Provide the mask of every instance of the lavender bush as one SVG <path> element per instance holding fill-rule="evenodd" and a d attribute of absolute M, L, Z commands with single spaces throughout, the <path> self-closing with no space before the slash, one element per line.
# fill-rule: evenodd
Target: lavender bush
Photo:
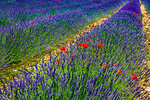
<path fill-rule="evenodd" d="M 6 20 L 7 21 L 0 24 L 2 24 L 6 25 L 4 24 L 7 23 L 7 25 L 12 24 L 15 22 L 15 23 L 19 21 L 19 22 L 32 20 L 35 17 L 41 17 L 45 16 L 47 17 L 49 15 L 55 15 L 59 13 L 62 13 L 67 12 L 71 10 L 77 10 L 77 8 L 80 8 L 80 10 L 85 9 L 82 7 L 88 7 L 90 3 L 90 7 L 95 6 L 100 4 L 103 4 L 107 2 L 109 4 L 110 0 L 104 1 L 95 2 L 91 0 L 92 1 L 88 1 L 86 0 L 86 2 L 84 1 L 77 2 L 73 1 L 69 2 L 65 1 L 64 2 L 60 1 L 62 2 L 54 1 L 48 1 L 45 3 L 43 2 L 24 2 L 20 4 L 21 3 L 13 2 L 12 1 L 11 5 L 10 7 L 10 3 L 5 2 L 1 4 L 3 5 L 0 9 L 2 10 L 2 14 L 1 18 L 2 17 L 4 21 Z M 7 19 L 9 18 L 13 19 L 12 20 L 8 22 Z M 118 2 L 118 3 L 120 2 L 116 1 L 114 2 Z M 32 4 L 34 3 L 34 5 Z M 104 5 L 100 5 L 102 6 Z M 56 7 L 57 6 L 59 7 Z"/>
<path fill-rule="evenodd" d="M 97 4 L 96 6 L 92 5 L 92 7 L 88 8 L 89 6 L 86 8 L 85 6 L 83 10 L 77 10 L 69 11 L 65 13 L 60 13 L 56 15 L 50 15 L 46 17 L 35 18 L 29 21 L 19 22 L 21 23 L 15 23 L 12 25 L 5 25 L 5 27 L 0 26 L 1 37 L 0 46 L 0 53 L 1 51 L 0 58 L 1 58 L 0 63 L 1 69 L 5 68 L 6 66 L 11 65 L 11 67 L 13 63 L 17 63 L 23 60 L 32 58 L 33 57 L 44 51 L 51 46 L 55 44 L 59 41 L 63 40 L 77 33 L 87 25 L 101 18 L 98 8 L 102 6 L 103 9 L 108 7 L 109 8 L 102 11 L 104 11 L 103 16 L 105 16 L 109 14 L 111 9 L 113 8 L 112 12 L 113 11 L 120 7 L 121 5 L 125 4 L 126 1 L 115 0 L 113 3 L 111 0 L 108 0 L 107 2 L 102 5 L 103 4 Z M 88 11 L 90 10 L 88 9 L 93 9 L 93 10 Z M 98 9 L 96 10 L 94 10 L 94 9 Z M 76 17 L 77 19 L 74 18 Z"/>
<path fill-rule="evenodd" d="M 51 99 L 58 100 L 92 100 L 94 99 L 99 100 L 133 100 L 143 94 L 140 86 L 136 87 L 136 89 L 132 89 L 135 85 L 140 79 L 144 78 L 144 76 L 140 76 L 144 73 L 140 70 L 144 63 L 141 63 L 145 56 L 144 41 L 144 37 L 142 34 L 142 23 L 139 21 L 140 17 L 138 16 L 134 17 L 134 12 L 121 9 L 115 14 L 110 17 L 107 21 L 102 23 L 102 25 L 97 26 L 90 32 L 89 32 L 80 38 L 73 44 L 72 42 L 69 48 L 64 47 L 60 48 L 61 52 L 57 52 L 57 56 L 53 57 L 50 52 L 50 58 L 46 64 L 43 59 L 39 66 L 37 63 L 34 68 L 30 71 L 26 70 L 20 70 L 23 74 L 13 81 L 3 85 L 3 91 L 0 91 L 0 96 L 2 100 L 8 98 L 12 100 L 24 99 L 22 100 L 31 99 L 37 100 L 40 99 L 47 100 Z M 144 97 L 145 100 L 150 98 Z M 66 54 L 65 51 L 69 51 Z M 132 77 L 136 75 L 138 77 Z"/>

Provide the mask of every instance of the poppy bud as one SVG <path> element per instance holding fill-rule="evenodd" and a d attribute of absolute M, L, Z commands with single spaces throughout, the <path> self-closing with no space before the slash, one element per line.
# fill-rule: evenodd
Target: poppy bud
<path fill-rule="evenodd" d="M 85 40 L 89 42 L 90 41 L 88 37 L 87 39 Z"/>
<path fill-rule="evenodd" d="M 92 28 L 94 28 L 94 25 L 92 25 Z"/>
<path fill-rule="evenodd" d="M 102 44 L 98 44 L 99 47 L 102 47 L 104 45 Z"/>
<path fill-rule="evenodd" d="M 102 65 L 105 67 L 107 67 L 107 65 L 105 64 Z"/>
<path fill-rule="evenodd" d="M 137 75 L 133 74 L 132 77 L 133 80 L 137 79 Z"/>
<path fill-rule="evenodd" d="M 89 46 L 86 44 L 83 45 L 84 49 L 85 48 Z"/>
<path fill-rule="evenodd" d="M 34 23 L 35 22 L 31 22 L 32 26 Z"/>
<path fill-rule="evenodd" d="M 83 44 L 82 43 L 78 43 L 78 46 L 83 46 Z"/>
<path fill-rule="evenodd" d="M 118 66 L 118 63 L 114 63 L 115 66 Z"/>
<path fill-rule="evenodd" d="M 120 73 L 122 72 L 118 72 L 118 75 L 122 74 Z"/>

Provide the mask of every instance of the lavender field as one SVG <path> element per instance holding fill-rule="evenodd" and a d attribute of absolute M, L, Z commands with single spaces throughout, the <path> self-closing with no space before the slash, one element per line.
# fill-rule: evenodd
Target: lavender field
<path fill-rule="evenodd" d="M 145 63 L 143 61 L 146 56 L 146 51 L 144 43 L 145 41 L 145 36 L 143 33 L 142 17 L 139 0 L 11 0 L 7 1 L 1 0 L 0 5 L 0 52 L 0 72 L 7 68 L 12 67 L 15 63 L 19 63 L 25 60 L 28 60 L 41 54 L 58 43 L 81 32 L 81 30 L 102 18 L 108 17 L 109 14 L 113 14 L 106 20 L 105 20 L 100 24 L 96 26 L 92 25 L 91 30 L 87 32 L 68 47 L 67 45 L 62 46 L 56 56 L 52 56 L 51 49 L 49 52 L 49 58 L 47 63 L 43 57 L 42 61 L 33 65 L 32 70 L 25 69 L 19 70 L 21 74 L 11 80 L 5 82 L 3 81 L 4 77 L 0 74 L 0 80 L 2 85 L 0 91 L 0 100 L 149 100 L 148 96 L 142 96 L 146 93 L 141 86 L 136 86 L 137 83 L 147 75 L 143 73 Z"/>

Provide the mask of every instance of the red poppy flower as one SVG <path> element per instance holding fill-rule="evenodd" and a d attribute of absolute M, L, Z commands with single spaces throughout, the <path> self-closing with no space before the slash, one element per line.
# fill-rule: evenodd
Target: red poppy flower
<path fill-rule="evenodd" d="M 100 9 L 98 10 L 101 12 L 102 12 Z"/>
<path fill-rule="evenodd" d="M 138 16 L 139 16 L 139 14 L 135 15 Z"/>
<path fill-rule="evenodd" d="M 94 28 L 94 25 L 92 25 L 92 28 Z"/>
<path fill-rule="evenodd" d="M 107 65 L 105 64 L 102 65 L 105 67 L 107 67 Z"/>
<path fill-rule="evenodd" d="M 133 90 L 137 91 L 138 89 L 138 87 L 137 87 Z M 140 88 L 139 87 L 139 89 L 140 89 Z"/>
<path fill-rule="evenodd" d="M 18 27 L 21 28 L 23 27 Z"/>
<path fill-rule="evenodd" d="M 139 20 L 140 22 L 142 21 L 140 20 Z"/>
<path fill-rule="evenodd" d="M 35 22 L 31 22 L 32 26 L 34 23 Z"/>
<path fill-rule="evenodd" d="M 137 87 L 134 89 L 135 91 L 140 90 L 137 92 L 141 92 L 141 91 L 140 87 L 138 90 L 138 87 Z"/>
<path fill-rule="evenodd" d="M 99 56 L 97 52 L 96 54 L 98 56 Z"/>
<path fill-rule="evenodd" d="M 96 53 L 96 50 L 93 51 Z"/>
<path fill-rule="evenodd" d="M 120 73 L 122 72 L 118 72 L 118 75 L 122 74 Z"/>
<path fill-rule="evenodd" d="M 132 77 L 133 80 L 137 79 L 137 75 L 133 74 Z"/>
<path fill-rule="evenodd" d="M 75 19 L 77 19 L 76 16 Z"/>
<path fill-rule="evenodd" d="M 115 71 L 118 72 L 119 72 L 119 70 Z"/>
<path fill-rule="evenodd" d="M 83 48 L 84 46 L 85 48 L 89 46 L 87 44 L 83 44 Z"/>
<path fill-rule="evenodd" d="M 71 55 L 72 59 L 75 55 Z"/>
<path fill-rule="evenodd" d="M 101 52 L 100 52 L 101 54 L 103 53 Z"/>
<path fill-rule="evenodd" d="M 137 15 L 135 14 L 134 14 L 135 16 Z"/>
<path fill-rule="evenodd" d="M 50 18 L 50 16 L 47 17 Z"/>
<path fill-rule="evenodd" d="M 89 42 L 90 41 L 88 37 L 87 39 L 85 40 Z"/>
<path fill-rule="evenodd" d="M 118 66 L 118 63 L 114 63 L 115 66 Z"/>
<path fill-rule="evenodd" d="M 58 7 L 58 5 L 55 6 Z"/>
<path fill-rule="evenodd" d="M 107 21 L 106 19 L 105 22 Z"/>
<path fill-rule="evenodd" d="M 59 66 L 60 62 L 57 58 L 57 62 Z"/>
<path fill-rule="evenodd" d="M 67 53 L 67 51 L 64 52 Z"/>
<path fill-rule="evenodd" d="M 99 47 L 102 47 L 104 45 L 102 44 L 98 44 Z"/>
<path fill-rule="evenodd" d="M 63 47 L 59 49 L 62 51 L 66 51 L 66 49 L 67 48 Z"/>
<path fill-rule="evenodd" d="M 83 44 L 82 43 L 78 43 L 78 46 L 83 46 Z"/>
<path fill-rule="evenodd" d="M 70 65 L 70 61 L 69 59 L 69 63 Z"/>

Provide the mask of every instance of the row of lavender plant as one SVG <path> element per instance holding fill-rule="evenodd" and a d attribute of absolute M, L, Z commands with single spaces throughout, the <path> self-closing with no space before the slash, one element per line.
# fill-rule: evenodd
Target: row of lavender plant
<path fill-rule="evenodd" d="M 96 10 L 98 12 L 99 12 L 98 9 L 101 9 L 102 12 L 105 12 L 105 9 L 107 12 L 107 7 L 108 9 L 109 5 L 111 10 L 112 5 L 111 7 L 110 5 L 111 3 L 111 1 L 107 2 L 109 1 L 101 3 L 103 1 L 100 1 L 96 3 L 92 1 L 88 1 L 84 3 L 83 2 L 81 3 L 74 3 L 69 5 L 65 5 L 61 4 L 63 5 L 58 7 L 52 6 L 51 8 L 51 5 L 54 5 L 53 2 L 47 3 L 49 5 L 44 5 L 45 7 L 44 9 L 42 8 L 37 9 L 35 6 L 37 5 L 34 5 L 31 9 L 29 8 L 25 11 L 29 11 L 27 13 L 23 10 L 22 9 L 22 8 L 15 6 L 14 7 L 10 6 L 11 8 L 11 12 L 13 12 L 12 15 L 14 16 L 10 16 L 13 20 L 10 20 L 11 24 L 12 22 L 14 26 L 15 25 L 19 22 L 17 20 L 21 21 L 20 20 L 22 19 L 22 16 L 24 20 L 29 19 L 26 21 L 31 20 L 31 16 L 30 16 L 27 18 L 25 17 L 29 15 L 29 14 L 31 15 L 35 15 L 37 18 L 36 13 L 40 12 L 41 13 L 45 13 L 43 14 L 47 16 L 46 17 L 48 16 L 52 16 L 51 13 L 52 12 L 53 13 L 55 11 L 59 11 L 59 14 L 61 11 L 61 14 L 64 10 L 65 12 L 68 11 L 68 13 L 71 9 L 71 11 L 73 10 L 77 10 L 77 8 L 80 8 L 81 12 L 83 9 L 83 13 L 84 11 L 86 15 L 87 11 L 87 10 L 91 9 L 92 11 L 93 9 Z M 2 13 L 2 14 L 6 19 L 7 17 L 8 19 L 9 15 Z M 6 8 L 9 9 L 9 7 L 7 6 L 3 8 L 0 9 L 5 10 Z M 47 11 L 50 11 L 50 13 L 47 15 Z M 9 25 L 8 21 L 7 23 L 7 27 Z M 21 15 L 24 13 L 26 15 Z M 107 3 L 108 4 L 103 4 L 103 3 Z M 89 4 L 90 2 L 90 6 L 88 6 Z M 57 6 L 59 5 L 56 5 L 56 2 L 55 5 Z M 16 10 L 18 9 L 21 11 Z M 91 12 L 90 10 L 89 14 Z M 92 15 L 91 13 L 90 15 Z M 41 14 L 40 15 L 41 17 Z"/>
<path fill-rule="evenodd" d="M 11 26 L 15 21 L 15 23 L 17 22 L 28 21 L 36 17 L 40 17 L 45 16 L 48 14 L 51 15 L 49 14 L 55 15 L 53 14 L 59 13 L 68 12 L 70 9 L 66 6 L 72 6 L 73 9 L 75 5 L 78 4 L 81 6 L 78 7 L 82 7 L 81 4 L 80 3 L 76 3 L 72 2 L 74 4 L 68 4 L 68 2 L 62 2 L 60 3 L 56 1 L 54 2 L 55 1 L 50 1 L 46 3 L 42 2 L 30 2 L 29 5 L 27 1 L 26 3 L 22 4 L 15 2 L 16 3 L 11 3 L 11 5 L 10 7 L 10 3 L 3 3 L 4 7 L 3 5 L 0 9 L 2 10 L 1 15 L 2 13 L 3 23 L 1 23 L 5 25 L 5 22 L 8 26 L 10 24 Z M 9 24 L 8 22 L 8 17 L 9 19 Z M 66 7 L 68 8 L 67 10 Z M 42 13 L 44 14 L 41 14 Z"/>
<path fill-rule="evenodd" d="M 63 40 L 68 37 L 79 32 L 80 30 L 93 21 L 98 18 L 101 18 L 101 16 L 92 16 L 92 14 L 99 12 L 94 10 L 95 9 L 102 6 L 102 7 L 106 7 L 111 6 L 108 8 L 115 8 L 111 11 L 115 10 L 125 3 L 119 0 L 115 0 L 114 2 L 110 1 L 107 3 L 103 5 L 94 6 L 90 8 L 86 8 L 85 11 L 80 10 L 67 12 L 68 13 L 61 13 L 54 16 L 49 16 L 45 18 L 36 18 L 28 22 L 29 21 L 27 21 L 11 26 L 7 28 L 0 28 L 1 32 L 0 36 L 1 38 L 0 45 L 1 43 L 0 50 L 1 54 L 0 55 L 0 63 L 2 67 L 0 67 L 1 68 L 3 68 L 9 64 L 20 62 L 20 61 L 26 59 L 24 60 L 29 59 L 38 54 L 44 51 L 47 47 L 51 46 L 59 41 Z M 108 15 L 110 12 L 108 9 L 104 14 L 104 16 Z M 91 11 L 91 15 L 87 13 Z M 88 9 L 94 9 L 89 11 L 88 10 Z"/>
<path fill-rule="evenodd" d="M 11 3 L 11 5 L 10 7 L 10 3 L 2 3 L 2 5 L 0 9 L 2 10 L 1 12 L 2 18 L 1 18 L 3 22 L 2 24 L 5 25 L 5 24 L 9 25 L 10 23 L 10 25 L 14 23 L 15 22 L 29 21 L 30 20 L 34 18 L 34 17 L 38 17 L 38 16 L 40 17 L 48 15 L 46 14 L 51 14 L 53 15 L 58 13 L 67 12 L 71 10 L 76 10 L 74 9 L 78 10 L 75 8 L 85 9 L 81 7 L 84 7 L 90 4 L 90 6 L 94 6 L 98 4 L 108 2 L 107 0 L 105 1 L 97 1 L 93 0 L 84 2 L 84 0 L 81 2 L 80 0 L 80 2 L 71 1 L 71 5 L 70 2 L 66 1 L 62 2 L 64 1 L 51 1 L 44 3 L 45 2 L 29 2 L 30 3 L 28 4 L 28 2 L 23 3 L 24 4 L 20 3 L 22 4 L 15 2 L 16 3 Z M 41 13 L 44 13 L 44 15 L 41 15 Z M 27 5 L 29 6 L 24 6 Z M 32 5 L 28 5 L 30 4 Z M 7 11 L 6 9 L 7 7 Z M 9 17 L 9 21 L 8 19 Z M 34 6 L 33 4 L 34 3 Z"/>
<path fill-rule="evenodd" d="M 75 43 L 71 44 L 69 48 L 63 47 L 59 49 L 62 51 L 57 53 L 57 56 L 53 57 L 50 52 L 50 58 L 48 63 L 44 63 L 44 58 L 39 66 L 36 64 L 32 71 L 22 70 L 23 74 L 20 78 L 16 79 L 12 82 L 11 81 L 7 84 L 8 90 L 4 84 L 3 91 L 0 91 L 0 95 L 1 99 L 8 98 L 12 100 L 19 99 L 28 100 L 32 99 L 36 100 L 40 99 L 47 100 L 51 99 L 56 100 L 56 99 L 67 100 L 91 100 L 95 99 L 104 100 L 132 100 L 135 98 L 137 99 L 142 93 L 143 89 L 139 86 L 134 89 L 132 89 L 135 85 L 140 79 L 144 78 L 144 76 L 140 76 L 144 73 L 140 69 L 145 64 L 141 62 L 145 56 L 144 43 L 144 37 L 142 34 L 142 25 L 141 20 L 139 16 L 142 13 L 137 13 L 140 6 L 135 4 L 135 6 L 131 6 L 132 2 L 127 3 L 124 7 L 106 21 L 101 24 L 103 25 L 95 26 L 91 32 L 89 32 L 77 40 Z M 130 11 L 131 7 L 137 10 L 134 11 Z M 149 99 L 146 97 L 142 98 L 142 100 Z M 129 9 L 124 9 L 127 7 Z M 139 1 L 135 1 L 138 3 Z"/>

